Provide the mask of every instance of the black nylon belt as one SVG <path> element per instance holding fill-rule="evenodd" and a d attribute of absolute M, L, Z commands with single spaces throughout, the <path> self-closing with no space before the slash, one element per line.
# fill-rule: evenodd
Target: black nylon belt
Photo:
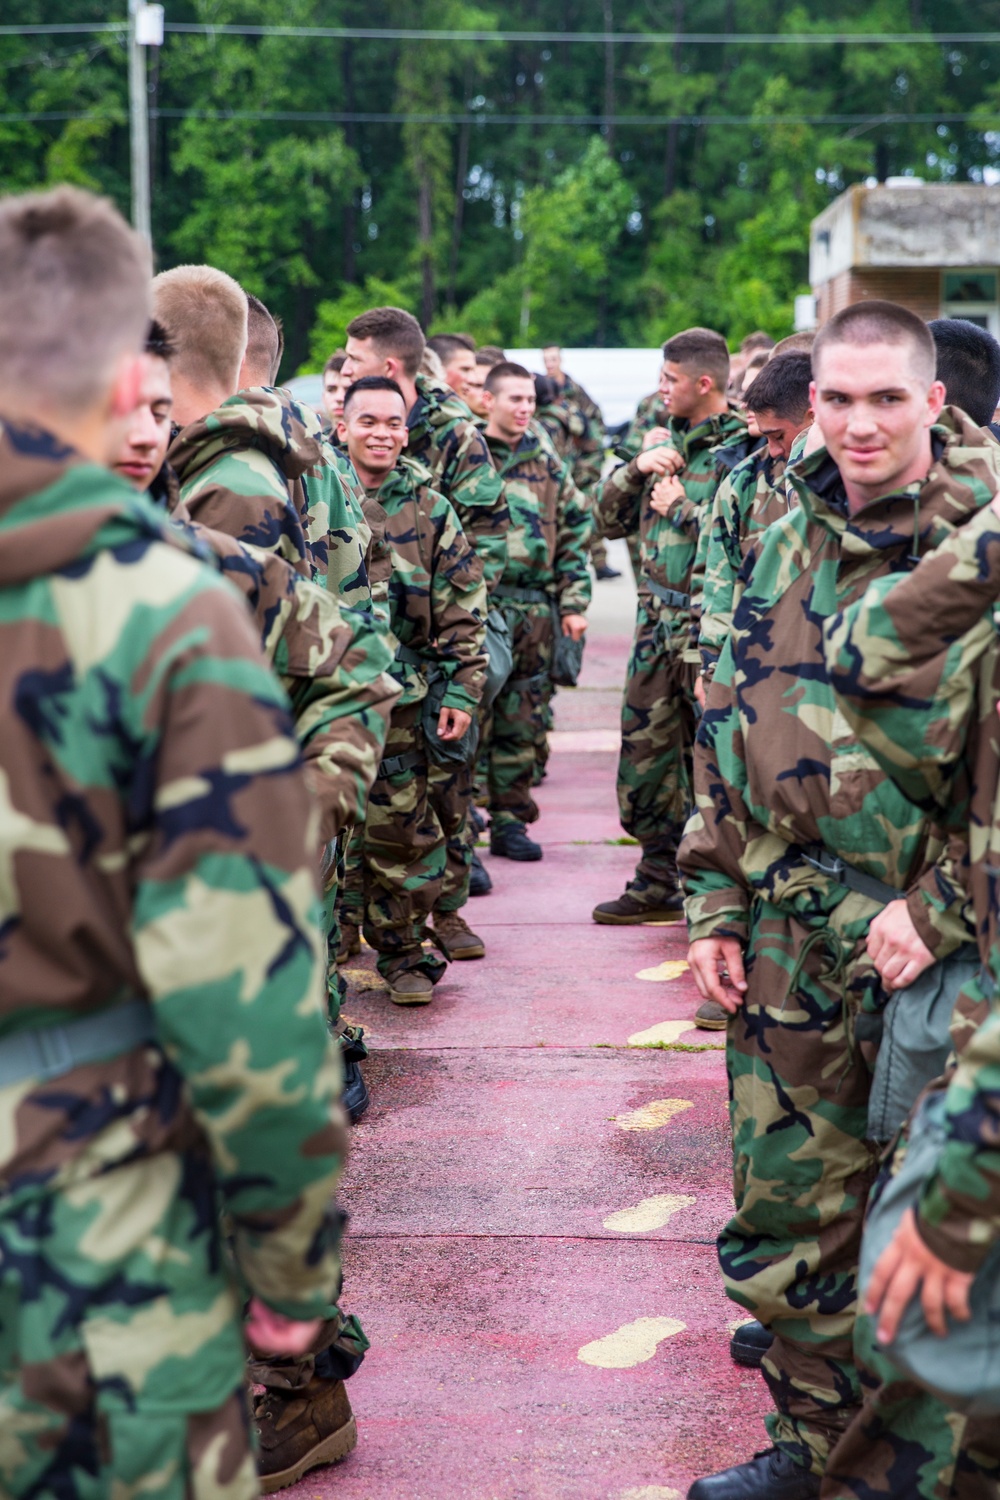
<path fill-rule="evenodd" d="M 427 658 L 413 648 L 403 644 L 399 644 L 396 649 L 395 657 L 398 661 L 416 666 L 420 668 L 426 668 L 428 664 Z"/>
<path fill-rule="evenodd" d="M 416 750 L 383 759 L 380 764 L 376 774 L 378 779 L 393 776 L 422 765 L 426 765 L 426 756 Z"/>
<path fill-rule="evenodd" d="M 554 605 L 554 596 L 541 589 L 524 588 L 500 583 L 494 587 L 492 598 L 506 598 L 517 602 Z"/>
<path fill-rule="evenodd" d="M 848 889 L 861 894 L 884 905 L 906 896 L 904 892 L 864 872 L 858 870 L 820 844 L 799 847 L 799 853 L 809 865 Z"/>
<path fill-rule="evenodd" d="M 152 1005 L 146 1000 L 137 997 L 63 1024 L 20 1031 L 0 1040 L 0 1087 L 7 1087 L 32 1078 L 45 1081 L 64 1074 L 79 1065 L 122 1055 L 141 1043 L 153 1039 L 156 1034 Z"/>
<path fill-rule="evenodd" d="M 647 577 L 643 577 L 643 583 L 656 597 L 669 606 L 677 608 L 686 608 L 690 606 L 690 594 L 662 587 Z"/>

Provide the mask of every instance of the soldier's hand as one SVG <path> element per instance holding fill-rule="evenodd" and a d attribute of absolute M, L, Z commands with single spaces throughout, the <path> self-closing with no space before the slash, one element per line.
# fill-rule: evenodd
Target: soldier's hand
<path fill-rule="evenodd" d="M 660 446 L 641 452 L 636 459 L 636 468 L 643 474 L 671 475 L 677 472 L 683 465 L 683 459 L 676 449 L 668 446 Z"/>
<path fill-rule="evenodd" d="M 586 617 L 580 614 L 569 614 L 562 617 L 562 635 L 571 637 L 574 642 L 581 639 L 587 628 L 587 622 Z"/>
<path fill-rule="evenodd" d="M 704 711 L 706 702 L 707 692 L 707 687 L 705 678 L 699 674 L 695 679 L 694 686 L 694 694 L 700 708 Z"/>
<path fill-rule="evenodd" d="M 303 1321 L 291 1319 L 276 1312 L 256 1297 L 251 1297 L 245 1323 L 246 1338 L 257 1355 L 286 1355 L 297 1356 L 306 1352 L 313 1343 L 322 1325 L 321 1319 Z"/>
<path fill-rule="evenodd" d="M 906 901 L 902 898 L 889 902 L 870 924 L 867 942 L 867 951 L 885 987 L 892 990 L 903 988 L 910 984 L 926 969 L 934 963 L 934 957 L 920 937 L 910 915 Z"/>
<path fill-rule="evenodd" d="M 735 1014 L 743 1000 L 747 987 L 745 976 L 742 945 L 735 938 L 708 938 L 695 940 L 689 947 L 688 962 L 702 999 L 715 1001 L 731 1014 Z"/>
<path fill-rule="evenodd" d="M 441 709 L 437 727 L 440 738 L 448 741 L 461 739 L 471 725 L 471 715 L 462 710 L 445 706 Z"/>
<path fill-rule="evenodd" d="M 685 496 L 685 492 L 679 479 L 671 475 L 659 479 L 652 489 L 649 502 L 652 510 L 662 516 L 667 516 L 675 504 Z"/>
<path fill-rule="evenodd" d="M 929 1249 L 920 1236 L 913 1209 L 907 1209 L 892 1240 L 876 1264 L 865 1300 L 865 1310 L 870 1316 L 878 1315 L 877 1337 L 881 1343 L 889 1343 L 894 1339 L 902 1316 L 913 1297 L 919 1292 L 927 1324 L 936 1335 L 944 1336 L 947 1330 L 946 1311 L 959 1321 L 966 1321 L 970 1318 L 969 1295 L 974 1275 L 955 1271 Z"/>
<path fill-rule="evenodd" d="M 673 438 L 668 429 L 658 426 L 649 430 L 643 437 L 641 446 L 643 451 L 658 445 L 667 444 L 671 445 L 670 451 L 674 453 L 680 464 L 684 463 L 681 455 L 673 446 Z"/>

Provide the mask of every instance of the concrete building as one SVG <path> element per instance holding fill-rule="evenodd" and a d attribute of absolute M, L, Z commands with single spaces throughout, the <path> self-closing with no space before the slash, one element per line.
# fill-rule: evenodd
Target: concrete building
<path fill-rule="evenodd" d="M 913 178 L 891 178 L 876 187 L 852 186 L 812 222 L 810 242 L 810 281 L 816 300 L 816 320 L 821 323 L 846 306 L 870 297 L 897 301 L 926 319 L 945 316 L 970 318 L 1000 338 L 1000 187 L 977 184 L 925 184 Z"/>

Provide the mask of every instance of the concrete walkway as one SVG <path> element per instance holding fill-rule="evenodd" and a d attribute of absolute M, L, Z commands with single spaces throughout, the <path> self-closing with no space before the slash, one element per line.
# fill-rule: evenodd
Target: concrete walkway
<path fill-rule="evenodd" d="M 729 1204 L 729 1150 L 721 1037 L 690 1028 L 697 996 L 686 968 L 684 927 L 599 928 L 589 918 L 593 904 L 618 894 L 632 870 L 635 849 L 620 842 L 614 791 L 618 713 L 635 597 L 628 579 L 597 585 L 582 686 L 558 695 L 549 777 L 537 795 L 543 816 L 533 830 L 546 850 L 541 863 L 520 866 L 484 855 L 496 886 L 465 913 L 489 946 L 486 961 L 452 965 L 427 1009 L 392 1007 L 366 949 L 350 975 L 349 1015 L 365 1025 L 374 1053 L 366 1069 L 375 1103 L 356 1130 L 342 1201 L 352 1217 L 345 1249 L 345 1307 L 358 1313 L 374 1346 L 349 1388 L 360 1431 L 359 1448 L 343 1465 L 311 1474 L 289 1495 L 353 1500 L 672 1500 L 701 1474 L 743 1459 L 766 1444 L 760 1420 L 767 1403 L 759 1376 L 733 1367 L 726 1352 L 729 1330 L 740 1314 L 722 1295 L 713 1240 Z"/>

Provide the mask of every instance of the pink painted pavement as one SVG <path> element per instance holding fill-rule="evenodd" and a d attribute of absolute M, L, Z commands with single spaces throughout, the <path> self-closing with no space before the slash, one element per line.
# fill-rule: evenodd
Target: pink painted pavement
<path fill-rule="evenodd" d="M 617 613 L 605 592 L 599 630 L 588 645 L 581 689 L 558 694 L 550 775 L 538 794 L 543 861 L 521 866 L 483 854 L 495 882 L 491 896 L 471 902 L 465 914 L 488 945 L 486 961 L 452 965 L 427 1009 L 392 1007 L 365 948 L 350 972 L 349 1015 L 365 1024 L 373 1052 L 366 1069 L 374 1104 L 353 1135 L 353 1151 L 341 1197 L 352 1218 L 345 1246 L 345 1307 L 361 1317 L 373 1347 L 349 1387 L 361 1437 L 356 1452 L 336 1468 L 316 1470 L 287 1494 L 302 1500 L 674 1500 L 698 1477 L 761 1448 L 765 1393 L 758 1374 L 737 1369 L 728 1358 L 729 1327 L 741 1314 L 722 1294 L 713 1241 L 729 1205 L 729 1151 L 721 1038 L 685 1027 L 697 1003 L 681 927 L 600 928 L 589 919 L 593 904 L 618 894 L 633 867 L 635 848 L 621 843 L 614 796 L 614 736 L 628 647 L 629 592 L 621 581 Z M 648 1228 L 622 1228 L 621 1211 L 666 1198 L 670 1215 L 653 1213 Z M 646 1033 L 669 1022 L 666 1046 L 635 1045 Z"/>

